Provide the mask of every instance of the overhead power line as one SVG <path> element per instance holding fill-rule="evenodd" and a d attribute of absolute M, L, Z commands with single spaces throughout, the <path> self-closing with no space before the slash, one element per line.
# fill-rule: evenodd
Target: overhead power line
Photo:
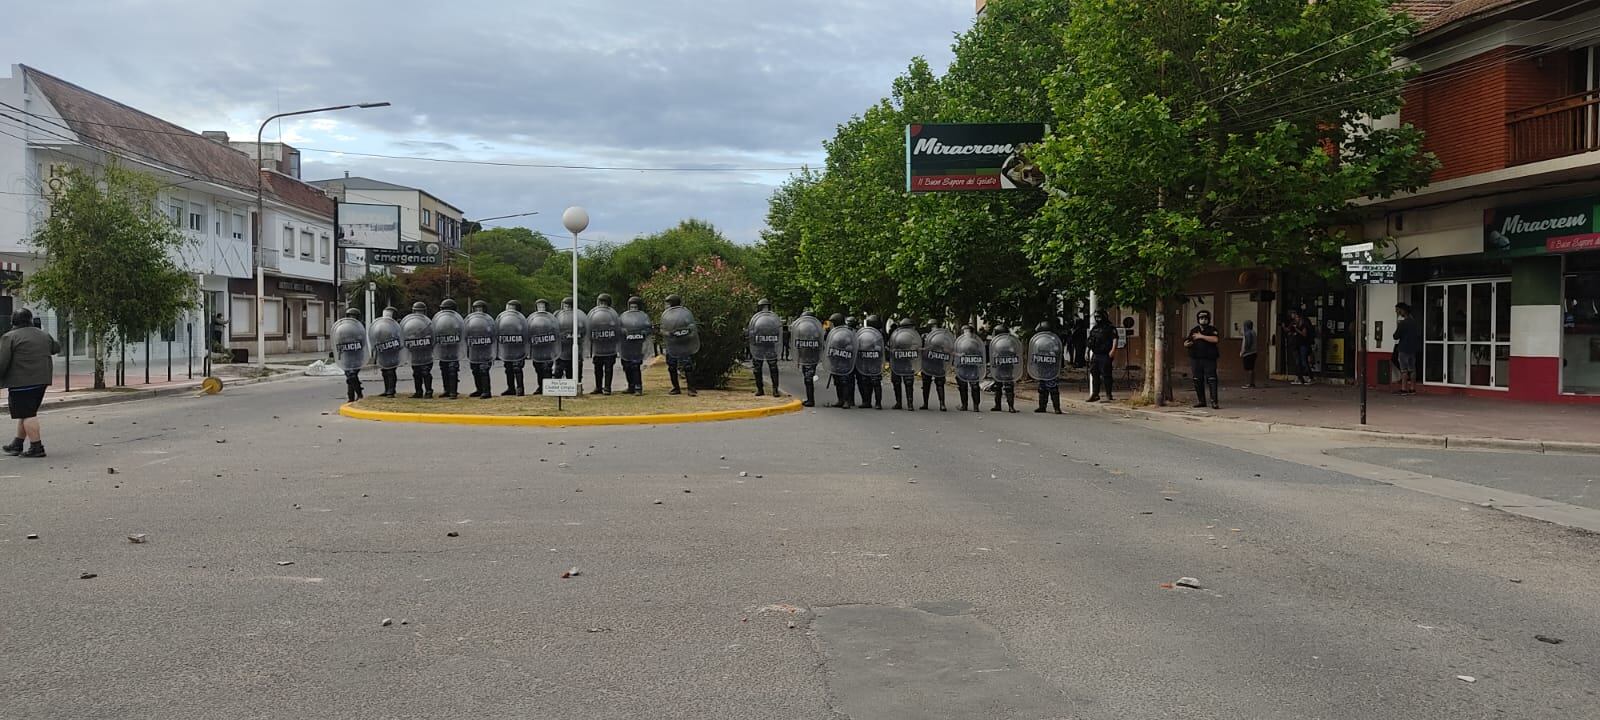
<path fill-rule="evenodd" d="M 302 147 L 303 151 L 362 157 L 470 165 L 595 171 L 644 172 L 785 172 L 802 170 L 805 166 L 747 167 L 720 167 L 716 166 L 694 167 L 657 167 L 611 166 L 476 160 L 380 154 Z"/>

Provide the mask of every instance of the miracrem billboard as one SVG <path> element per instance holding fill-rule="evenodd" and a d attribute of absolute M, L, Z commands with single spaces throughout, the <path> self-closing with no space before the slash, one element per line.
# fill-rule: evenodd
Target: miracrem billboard
<path fill-rule="evenodd" d="M 907 191 L 912 193 L 935 192 L 968 192 L 1025 189 L 1039 189 L 1045 181 L 1043 174 L 1028 156 L 1029 151 L 1046 137 L 1048 126 L 1041 123 L 979 123 L 975 124 L 915 124 L 906 126 Z"/>

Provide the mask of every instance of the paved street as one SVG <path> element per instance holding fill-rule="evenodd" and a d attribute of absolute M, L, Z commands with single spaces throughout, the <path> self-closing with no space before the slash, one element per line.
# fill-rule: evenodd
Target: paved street
<path fill-rule="evenodd" d="M 382 424 L 338 418 L 339 378 L 308 378 L 234 389 L 212 398 L 174 397 L 45 415 L 46 461 L 0 458 L 0 716 L 8 718 L 1230 718 L 1594 718 L 1600 656 L 1600 537 L 1346 473 L 1356 458 L 1379 474 L 1392 466 L 1486 485 L 1535 473 L 1593 479 L 1592 459 L 1514 455 L 1383 449 L 1278 452 L 1271 439 L 1216 444 L 1108 416 L 815 410 L 763 420 L 663 427 L 546 430 Z M 1572 483 L 1517 492 L 1580 503 Z M 1188 575 L 1201 589 L 1162 587 Z"/>

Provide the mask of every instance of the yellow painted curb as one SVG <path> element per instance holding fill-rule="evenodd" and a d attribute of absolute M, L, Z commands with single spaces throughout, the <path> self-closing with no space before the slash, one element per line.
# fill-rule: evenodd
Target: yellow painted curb
<path fill-rule="evenodd" d="M 431 413 L 407 413 L 359 409 L 347 404 L 340 407 L 339 414 L 349 418 L 385 422 L 474 425 L 479 426 L 522 426 L 555 427 L 616 425 L 647 425 L 710 422 L 761 418 L 799 411 L 803 407 L 799 399 L 783 404 L 757 408 L 691 413 L 670 413 L 649 415 L 556 417 L 552 416 L 509 416 Z"/>

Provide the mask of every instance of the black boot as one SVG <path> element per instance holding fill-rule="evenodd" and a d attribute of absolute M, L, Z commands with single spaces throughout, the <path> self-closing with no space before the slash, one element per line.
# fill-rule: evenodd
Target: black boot
<path fill-rule="evenodd" d="M 28 449 L 20 454 L 20 457 L 29 458 L 42 458 L 47 456 L 42 442 L 34 442 L 29 445 Z"/>
<path fill-rule="evenodd" d="M 1207 407 L 1206 396 L 1206 388 L 1204 380 L 1198 377 L 1193 379 L 1193 386 L 1198 399 L 1192 407 L 1199 408 L 1203 408 Z"/>
<path fill-rule="evenodd" d="M 515 373 L 514 382 L 515 380 L 515 395 L 520 397 L 526 395 L 525 382 L 525 371 L 522 369 L 518 369 Z"/>
<path fill-rule="evenodd" d="M 1036 413 L 1043 413 L 1047 412 L 1047 406 L 1049 395 L 1047 390 L 1041 387 L 1039 390 L 1038 407 L 1033 411 Z"/>
<path fill-rule="evenodd" d="M 1207 383 L 1210 393 L 1211 400 L 1210 405 L 1212 409 L 1220 409 L 1219 384 L 1219 378 L 1214 376 L 1207 378 Z"/>
<path fill-rule="evenodd" d="M 501 394 L 501 396 L 512 396 L 516 394 L 516 389 L 517 385 L 516 378 L 516 371 L 508 365 L 505 369 L 506 384 L 506 388 Z"/>
<path fill-rule="evenodd" d="M 413 373 L 414 392 L 410 397 L 414 399 L 421 399 L 423 396 L 423 389 L 422 376 L 414 370 Z"/>
<path fill-rule="evenodd" d="M 898 410 L 902 409 L 902 387 L 899 378 L 897 377 L 892 378 L 893 390 L 895 401 L 891 409 Z"/>
<path fill-rule="evenodd" d="M 1011 413 L 1017 413 L 1015 405 L 1015 383 L 1007 383 L 1004 389 L 1008 411 Z"/>
<path fill-rule="evenodd" d="M 1059 385 L 1055 387 L 1051 388 L 1051 400 L 1055 414 L 1062 414 L 1061 406 L 1060 391 Z"/>
<path fill-rule="evenodd" d="M 945 392 L 945 385 L 943 379 L 939 379 L 935 384 L 939 405 L 939 409 L 942 413 L 946 411 Z"/>
<path fill-rule="evenodd" d="M 21 437 L 17 437 L 13 441 L 2 448 L 6 454 L 14 456 L 19 455 L 23 452 L 25 440 Z"/>
<path fill-rule="evenodd" d="M 806 399 L 802 402 L 803 407 L 815 407 L 814 396 L 814 379 L 809 373 L 803 379 L 805 389 Z"/>
<path fill-rule="evenodd" d="M 423 374 L 424 398 L 427 399 L 431 399 L 434 397 L 432 372 L 428 371 Z"/>
<path fill-rule="evenodd" d="M 769 363 L 772 386 L 772 397 L 782 397 L 779 388 L 779 370 L 776 362 Z"/>

